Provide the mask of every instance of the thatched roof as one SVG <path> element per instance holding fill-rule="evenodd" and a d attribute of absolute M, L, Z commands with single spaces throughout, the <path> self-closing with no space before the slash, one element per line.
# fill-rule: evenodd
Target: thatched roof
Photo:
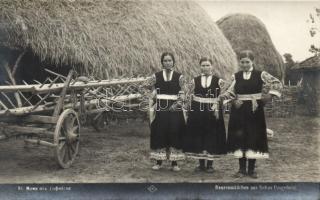
<path fill-rule="evenodd" d="M 278 77 L 278 78 L 282 78 L 284 74 L 284 66 L 283 61 L 281 56 L 278 52 L 273 44 L 271 39 L 265 26 L 257 17 L 247 14 L 233 14 L 224 17 L 217 21 L 218 26 L 220 27 L 224 34 L 231 44 L 235 52 L 238 53 L 243 50 L 252 50 L 255 54 L 255 62 L 258 69 L 267 71 L 272 74 Z"/>
<path fill-rule="evenodd" d="M 56 64 L 60 63 L 74 65 L 84 65 L 89 73 L 104 78 L 108 77 L 123 76 L 146 75 L 160 69 L 160 54 L 165 51 L 171 51 L 176 55 L 177 63 L 177 70 L 188 75 L 193 75 L 198 72 L 198 61 L 201 56 L 209 56 L 217 63 L 215 70 L 217 74 L 223 77 L 227 77 L 237 69 L 236 56 L 231 46 L 218 27 L 198 4 L 190 1 L 124 1 L 101 0 L 0 0 L 0 27 L 9 37 L 6 43 L 0 43 L 0 45 L 22 48 L 29 48 L 43 59 L 47 59 Z"/>
<path fill-rule="evenodd" d="M 314 56 L 309 58 L 295 65 L 292 69 L 299 70 L 320 70 L 320 55 L 316 55 Z"/>

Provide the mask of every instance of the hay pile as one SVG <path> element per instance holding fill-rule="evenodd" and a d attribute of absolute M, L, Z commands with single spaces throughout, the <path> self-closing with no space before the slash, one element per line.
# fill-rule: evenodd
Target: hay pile
<path fill-rule="evenodd" d="M 259 19 L 254 16 L 246 14 L 233 14 L 224 17 L 217 21 L 217 24 L 223 32 L 225 36 L 231 44 L 235 52 L 238 53 L 242 50 L 251 49 L 255 54 L 255 62 L 259 70 L 264 70 L 281 79 L 285 78 L 284 77 L 284 66 L 283 61 L 281 55 L 277 51 L 273 44 L 271 39 L 265 26 Z"/>
<path fill-rule="evenodd" d="M 9 47 L 16 47 L 21 49 L 30 48 L 36 55 L 57 65 L 62 63 L 74 66 L 84 66 L 86 74 L 104 78 L 125 76 L 148 75 L 160 69 L 160 56 L 163 51 L 171 51 L 177 56 L 177 70 L 187 75 L 192 76 L 199 73 L 198 61 L 201 56 L 209 56 L 216 62 L 215 73 L 223 77 L 229 77 L 237 68 L 236 56 L 231 46 L 220 30 L 200 6 L 194 2 L 162 1 L 131 1 L 97 0 L 4 0 L 0 1 L 0 23 L 6 23 L 2 31 L 6 32 L 8 36 Z M 7 43 L 0 43 L 0 45 L 8 45 Z"/>

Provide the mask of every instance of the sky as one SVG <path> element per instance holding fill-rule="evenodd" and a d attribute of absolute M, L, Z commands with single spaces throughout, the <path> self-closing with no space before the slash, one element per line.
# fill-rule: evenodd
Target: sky
<path fill-rule="evenodd" d="M 251 14 L 259 18 L 266 26 L 270 36 L 276 48 L 280 54 L 291 53 L 294 61 L 302 61 L 313 55 L 308 51 L 311 44 L 320 44 L 320 33 L 313 38 L 310 36 L 309 31 L 311 25 L 307 22 L 309 19 L 309 14 L 313 12 L 315 7 L 320 8 L 320 1 L 267 1 L 258 0 L 254 1 L 241 1 L 237 0 L 219 1 L 212 1 L 198 0 L 197 2 L 202 6 L 213 19 L 215 21 L 226 15 L 234 13 L 246 13 Z"/>

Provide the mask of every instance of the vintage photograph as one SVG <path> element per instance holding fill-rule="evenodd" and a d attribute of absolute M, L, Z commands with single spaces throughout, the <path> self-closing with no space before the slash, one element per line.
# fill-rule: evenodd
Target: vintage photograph
<path fill-rule="evenodd" d="M 320 182 L 320 153 L 319 149 L 320 109 L 320 3 L 315 1 L 238 1 L 110 0 L 0 0 L 0 184 L 91 183 L 203 183 Z"/>

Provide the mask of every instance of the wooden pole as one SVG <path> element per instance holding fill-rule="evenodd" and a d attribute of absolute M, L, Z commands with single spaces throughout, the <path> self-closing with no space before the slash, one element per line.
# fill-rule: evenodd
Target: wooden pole
<path fill-rule="evenodd" d="M 59 77 L 62 77 L 65 81 L 67 78 L 67 77 L 60 74 L 54 72 L 46 68 L 44 70 L 49 73 Z"/>
<path fill-rule="evenodd" d="M 58 145 L 49 142 L 40 140 L 38 139 L 39 140 L 33 139 L 25 139 L 24 141 L 27 143 L 36 144 L 45 146 L 50 147 L 55 147 Z"/>
<path fill-rule="evenodd" d="M 16 85 L 16 82 L 13 74 L 10 70 L 8 64 L 7 64 L 3 67 L 5 67 L 7 73 L 10 80 L 12 84 L 12 85 Z M 20 107 L 22 107 L 22 104 L 21 99 L 18 93 L 16 92 L 15 91 L 14 95 L 17 102 L 17 106 Z"/>
<path fill-rule="evenodd" d="M 8 110 L 8 108 L 0 99 L 0 105 L 6 110 Z"/>
<path fill-rule="evenodd" d="M 24 50 L 18 57 L 16 61 L 14 66 L 13 67 L 12 74 L 14 78 L 17 69 L 22 58 L 25 54 L 26 52 L 26 50 Z"/>
<path fill-rule="evenodd" d="M 49 87 L 50 84 L 46 84 L 42 87 L 40 89 L 40 84 L 19 85 L 11 86 L 0 86 L 0 91 L 5 92 L 14 92 L 19 91 L 23 92 L 44 93 L 51 91 L 53 92 L 56 91 L 63 89 L 64 85 L 64 83 L 56 83 L 51 86 L 53 87 Z M 102 86 L 103 87 L 112 86 L 122 84 L 129 84 L 142 82 L 148 79 L 146 78 L 136 78 L 132 79 L 117 79 L 111 80 L 91 81 L 87 82 L 89 83 L 84 83 L 80 81 L 76 81 L 74 85 L 69 85 L 69 88 L 75 90 L 81 90 L 85 88 L 96 87 Z"/>
<path fill-rule="evenodd" d="M 15 104 L 14 104 L 6 94 L 2 92 L 0 92 L 6 99 L 11 105 L 13 108 L 16 108 Z"/>
<path fill-rule="evenodd" d="M 12 85 L 16 85 L 15 76 L 17 69 L 22 58 L 25 55 L 26 51 L 25 49 L 18 57 L 13 67 L 12 71 L 11 72 L 8 65 L 5 65 L 5 68 L 8 74 L 9 78 L 11 81 Z M 22 104 L 21 99 L 18 93 L 16 92 L 15 91 L 14 95 L 17 102 L 18 107 L 22 107 Z"/>
<path fill-rule="evenodd" d="M 70 70 L 65 83 L 64 84 L 63 88 L 60 94 L 60 98 L 59 98 L 55 109 L 53 115 L 53 117 L 55 117 L 59 115 L 61 110 L 62 109 L 64 105 L 63 106 L 64 102 L 66 93 L 72 79 L 73 71 L 74 70 Z"/>
<path fill-rule="evenodd" d="M 0 116 L 3 115 L 9 114 L 15 116 L 19 116 L 32 113 L 34 114 L 49 111 L 51 111 L 55 109 L 53 106 L 49 107 L 45 105 L 39 105 L 36 109 L 32 109 L 35 107 L 33 106 L 23 107 L 19 108 L 4 110 L 6 111 L 0 110 Z M 106 105 L 117 101 L 121 102 L 122 101 L 127 101 L 139 98 L 141 97 L 141 94 L 131 94 L 129 95 L 125 95 L 114 97 L 107 98 L 101 97 L 100 101 L 104 104 Z M 75 106 L 73 103 L 71 103 L 65 104 L 64 106 L 65 110 L 67 108 L 73 108 L 78 109 L 80 106 L 80 102 L 77 102 Z M 94 100 L 87 101 L 85 105 L 86 106 L 94 106 L 98 104 L 99 100 L 100 99 L 92 99 Z"/>

